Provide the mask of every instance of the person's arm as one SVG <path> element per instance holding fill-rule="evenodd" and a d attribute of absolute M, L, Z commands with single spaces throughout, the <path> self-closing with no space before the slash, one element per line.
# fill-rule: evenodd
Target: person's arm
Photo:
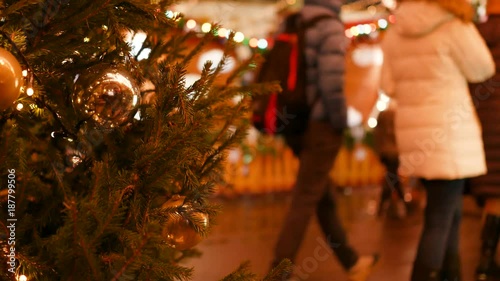
<path fill-rule="evenodd" d="M 334 128 L 344 129 L 347 124 L 347 109 L 344 91 L 345 60 L 346 50 L 348 45 L 348 41 L 344 32 L 344 25 L 337 19 L 325 21 L 325 24 L 319 24 L 310 32 L 319 32 L 322 38 L 317 49 L 318 87 L 324 105 L 331 123 Z"/>
<path fill-rule="evenodd" d="M 451 33 L 450 52 L 451 56 L 458 66 L 468 82 L 475 83 L 483 82 L 493 76 L 495 72 L 495 64 L 491 54 L 486 44 L 476 28 L 472 23 L 462 23 L 453 27 Z"/>

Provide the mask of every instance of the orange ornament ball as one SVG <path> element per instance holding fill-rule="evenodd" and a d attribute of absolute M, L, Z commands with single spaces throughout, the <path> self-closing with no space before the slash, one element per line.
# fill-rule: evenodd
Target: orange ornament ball
<path fill-rule="evenodd" d="M 176 249 L 181 250 L 186 250 L 191 248 L 198 244 L 202 239 L 201 235 L 196 232 L 194 228 L 188 220 L 184 219 L 180 219 L 173 222 L 168 226 L 164 228 L 162 235 L 165 240 L 167 244 Z"/>
<path fill-rule="evenodd" d="M 15 56 L 14 56 L 8 51 L 6 49 L 0 48 L 0 110 L 4 110 L 10 107 L 18 98 L 21 92 L 22 80 L 23 79 L 21 66 Z"/>

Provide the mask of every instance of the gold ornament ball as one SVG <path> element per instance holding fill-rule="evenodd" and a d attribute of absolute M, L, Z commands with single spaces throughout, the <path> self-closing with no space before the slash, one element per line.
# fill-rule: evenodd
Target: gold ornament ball
<path fill-rule="evenodd" d="M 4 110 L 11 106 L 12 106 L 13 102 L 17 100 L 21 92 L 22 80 L 23 79 L 21 66 L 15 57 L 8 51 L 6 49 L 0 48 L 0 110 Z"/>
<path fill-rule="evenodd" d="M 136 112 L 141 102 L 140 90 L 130 73 L 124 69 L 112 66 L 108 64 L 101 64 L 88 69 L 86 72 L 79 76 L 76 82 L 72 100 L 73 106 L 79 117 L 86 119 L 90 119 L 100 126 L 108 128 L 117 127 L 123 125 L 131 120 Z"/>
<path fill-rule="evenodd" d="M 168 223 L 166 227 L 164 227 L 162 235 L 164 238 L 167 244 L 178 250 L 186 250 L 191 248 L 198 244 L 202 240 L 202 236 L 197 232 L 191 222 L 184 217 L 180 216 L 181 218 L 174 220 Z M 204 213 L 199 212 L 195 212 L 190 215 L 195 218 L 196 221 L 202 222 L 203 229 L 208 227 L 208 215 Z"/>

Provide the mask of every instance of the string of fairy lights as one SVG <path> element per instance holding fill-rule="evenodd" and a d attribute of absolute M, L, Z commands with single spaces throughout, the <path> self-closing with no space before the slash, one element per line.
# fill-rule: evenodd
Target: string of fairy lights
<path fill-rule="evenodd" d="M 394 23 L 394 15 L 390 15 L 388 19 L 382 18 L 379 19 L 374 22 L 359 24 L 348 27 L 345 31 L 345 35 L 350 39 L 355 39 L 361 36 L 370 36 L 374 37 L 378 36 L 378 33 L 387 29 L 390 23 Z M 247 37 L 243 32 L 234 30 L 224 27 L 219 27 L 216 34 L 223 39 L 228 39 L 231 32 L 234 32 L 233 40 L 238 43 L 240 43 L 253 49 L 257 49 L 265 52 L 272 44 L 272 38 L 267 38 Z M 193 31 L 207 33 L 211 31 L 213 25 L 209 22 L 198 22 L 194 19 L 190 18 L 179 18 L 179 26 L 183 28 L 187 31 Z M 170 10 L 165 13 L 168 18 L 175 18 L 179 17 L 179 13 Z"/>

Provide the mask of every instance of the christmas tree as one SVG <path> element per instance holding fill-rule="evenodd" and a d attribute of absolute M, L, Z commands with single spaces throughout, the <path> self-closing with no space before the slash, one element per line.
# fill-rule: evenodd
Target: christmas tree
<path fill-rule="evenodd" d="M 1 280 L 189 280 L 193 269 L 180 266 L 179 261 L 200 254 L 193 248 L 209 231 L 218 211 L 208 200 L 216 185 L 223 180 L 223 166 L 227 150 L 239 143 L 245 135 L 248 123 L 244 118 L 250 93 L 263 93 L 276 90 L 274 85 L 243 86 L 238 81 L 244 72 L 256 66 L 255 57 L 243 63 L 222 83 L 214 83 L 226 64 L 225 57 L 216 65 L 206 62 L 199 80 L 190 85 L 185 82 L 186 65 L 204 44 L 216 38 L 217 25 L 203 37 L 195 49 L 187 49 L 185 43 L 189 38 L 201 38 L 199 33 L 182 31 L 182 16 L 165 17 L 165 12 L 171 1 L 116 0 L 7 0 L 0 3 L 0 112 L 1 244 L 4 254 L 1 259 Z M 246 263 L 223 280 L 255 280 Z M 128 38 L 139 32 L 147 34 L 142 47 L 134 52 Z M 286 266 L 282 265 L 264 280 L 277 280 Z M 230 35 L 225 45 L 227 54 L 236 45 Z"/>

